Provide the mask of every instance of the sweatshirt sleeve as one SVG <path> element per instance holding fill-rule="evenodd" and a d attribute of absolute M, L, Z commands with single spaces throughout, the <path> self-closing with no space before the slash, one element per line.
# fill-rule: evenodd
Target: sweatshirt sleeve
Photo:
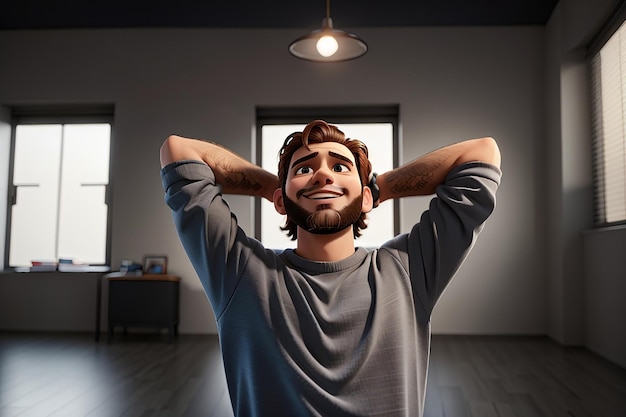
<path fill-rule="evenodd" d="M 421 215 L 420 222 L 414 226 L 410 232 L 396 240 L 395 245 L 400 248 L 408 264 L 415 301 L 422 313 L 429 317 L 436 303 L 454 275 L 467 257 L 486 221 L 496 207 L 496 193 L 501 177 L 500 169 L 489 164 L 478 162 L 469 162 L 456 167 L 448 174 L 444 182 L 437 187 L 435 197 L 430 201 L 429 208 Z"/>
<path fill-rule="evenodd" d="M 165 192 L 165 201 L 172 211 L 174 223 L 182 244 L 203 286 L 216 315 L 219 318 L 233 293 L 246 262 L 246 246 L 250 241 L 238 225 L 236 217 L 222 197 L 221 188 L 215 181 L 215 177 L 210 167 L 199 161 L 179 161 L 165 166 L 161 171 L 162 182 Z"/>

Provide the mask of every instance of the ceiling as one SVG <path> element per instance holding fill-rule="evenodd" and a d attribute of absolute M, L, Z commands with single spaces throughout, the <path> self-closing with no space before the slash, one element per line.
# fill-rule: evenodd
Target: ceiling
<path fill-rule="evenodd" d="M 110 28 L 291 28 L 318 29 L 326 13 L 326 2 L 322 0 L 207 0 L 203 1 L 191 0 L 107 0 L 10 0 L 3 5 L 0 17 L 0 30 L 23 29 Z M 362 0 L 336 0 L 329 6 L 335 28 L 414 26 L 445 26 L 542 25 L 547 22 L 558 0 L 387 0 L 382 1 Z"/>

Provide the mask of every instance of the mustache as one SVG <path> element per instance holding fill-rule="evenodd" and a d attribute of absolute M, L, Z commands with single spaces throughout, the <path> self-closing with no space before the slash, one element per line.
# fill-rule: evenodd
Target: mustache
<path fill-rule="evenodd" d="M 333 191 L 338 193 L 345 194 L 345 189 L 331 184 L 326 184 L 328 185 L 320 186 L 315 186 L 299 190 L 296 193 L 296 197 L 299 198 L 304 194 L 306 193 L 306 194 L 320 190 L 324 190 Z"/>

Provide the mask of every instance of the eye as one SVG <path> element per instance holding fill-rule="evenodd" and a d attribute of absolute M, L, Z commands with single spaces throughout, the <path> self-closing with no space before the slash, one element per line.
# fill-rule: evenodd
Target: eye
<path fill-rule="evenodd" d="M 333 166 L 333 171 L 336 172 L 349 172 L 350 170 L 350 169 L 347 165 L 338 163 Z"/>
<path fill-rule="evenodd" d="M 296 175 L 301 175 L 308 174 L 312 173 L 312 168 L 309 166 L 302 166 L 298 168 L 297 168 L 295 172 Z"/>

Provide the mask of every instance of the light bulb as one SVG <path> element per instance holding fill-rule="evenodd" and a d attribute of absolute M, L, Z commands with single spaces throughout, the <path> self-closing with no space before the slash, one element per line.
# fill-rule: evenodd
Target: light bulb
<path fill-rule="evenodd" d="M 324 57 L 329 57 L 333 55 L 337 52 L 338 48 L 338 44 L 334 37 L 330 35 L 324 35 L 318 40 L 316 44 L 316 48 L 320 55 Z"/>

